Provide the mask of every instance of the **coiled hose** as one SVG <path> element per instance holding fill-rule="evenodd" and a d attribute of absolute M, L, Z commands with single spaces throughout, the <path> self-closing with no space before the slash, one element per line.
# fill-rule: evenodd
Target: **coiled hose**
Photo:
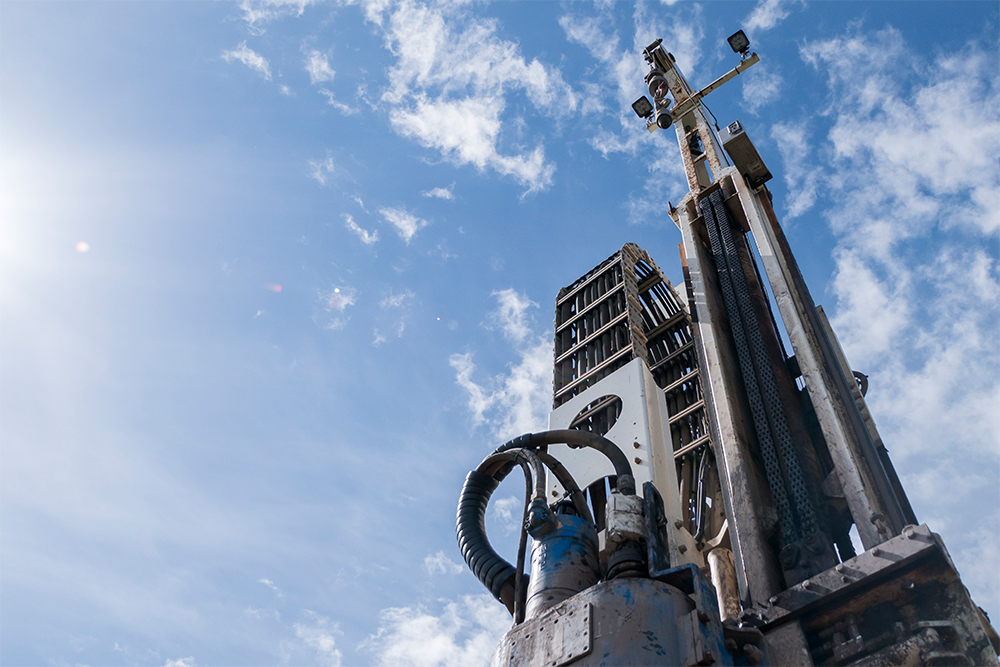
<path fill-rule="evenodd" d="M 627 457 L 612 441 L 593 433 L 570 429 L 522 435 L 503 444 L 467 476 L 460 495 L 456 524 L 457 540 L 465 562 L 485 587 L 514 614 L 519 602 L 516 598 L 522 587 L 515 587 L 516 569 L 492 549 L 485 528 L 485 515 L 489 500 L 498 485 L 517 464 L 525 470 L 527 488 L 534 488 L 531 498 L 544 498 L 544 465 L 548 466 L 570 495 L 581 516 L 592 522 L 591 513 L 578 486 L 563 466 L 542 448 L 551 444 L 567 444 L 572 447 L 590 447 L 603 453 L 611 462 L 617 476 L 617 491 L 625 495 L 635 495 L 635 482 Z M 534 481 L 529 478 L 529 471 L 534 473 Z"/>

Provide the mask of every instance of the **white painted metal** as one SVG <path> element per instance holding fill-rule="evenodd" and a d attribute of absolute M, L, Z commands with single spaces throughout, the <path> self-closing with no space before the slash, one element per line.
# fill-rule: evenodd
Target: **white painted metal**
<path fill-rule="evenodd" d="M 605 436 L 617 445 L 625 454 L 631 465 L 637 489 L 640 494 L 643 482 L 652 481 L 663 498 L 666 515 L 672 519 L 680 516 L 678 486 L 672 449 L 669 439 L 668 416 L 664 394 L 641 359 L 636 359 L 550 413 L 549 426 L 551 430 L 566 429 L 586 406 L 604 395 L 617 395 L 622 401 L 622 411 L 616 423 Z M 571 449 L 566 445 L 551 445 L 548 451 L 564 464 L 580 487 L 584 488 L 601 479 L 615 474 L 614 468 L 604 455 L 592 449 Z M 676 528 L 672 522 L 668 532 L 670 559 L 675 564 L 694 563 L 700 567 L 704 566 L 703 558 L 697 550 L 692 535 L 684 528 Z M 547 482 L 549 501 L 564 496 L 565 490 L 553 476 L 549 475 Z"/>

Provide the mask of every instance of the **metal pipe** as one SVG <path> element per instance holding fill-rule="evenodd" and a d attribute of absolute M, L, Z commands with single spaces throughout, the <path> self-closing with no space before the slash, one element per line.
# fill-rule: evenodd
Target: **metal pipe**
<path fill-rule="evenodd" d="M 732 552 L 728 549 L 718 547 L 708 552 L 707 559 L 713 585 L 716 591 L 721 620 L 737 616 L 740 612 L 739 594 L 735 567 Z"/>

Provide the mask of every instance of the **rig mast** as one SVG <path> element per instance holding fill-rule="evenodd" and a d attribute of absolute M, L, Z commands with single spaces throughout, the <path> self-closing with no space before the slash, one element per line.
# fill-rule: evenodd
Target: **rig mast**
<path fill-rule="evenodd" d="M 524 435 L 499 447 L 466 479 L 458 509 L 458 541 L 468 566 L 514 616 L 514 625 L 495 650 L 492 665 L 997 665 L 998 636 L 963 586 L 940 537 L 918 524 L 863 398 L 867 379 L 852 370 L 821 308 L 813 303 L 772 207 L 766 183 L 772 177 L 738 120 L 719 132 L 701 99 L 758 61 L 741 30 L 729 39 L 740 65 L 702 90 L 692 89 L 659 39 L 644 50 L 649 94 L 632 105 L 649 130 L 675 128 L 690 192 L 668 212 L 682 234 L 683 293 L 679 294 L 644 250 L 630 243 L 559 293 L 556 301 L 553 409 L 548 432 Z M 518 465 L 523 469 L 529 493 L 516 566 L 507 562 L 488 544 L 483 521 L 492 490 Z M 523 572 L 528 535 L 532 540 L 530 576 Z M 850 536 L 853 526 L 865 551 L 857 555 Z"/>

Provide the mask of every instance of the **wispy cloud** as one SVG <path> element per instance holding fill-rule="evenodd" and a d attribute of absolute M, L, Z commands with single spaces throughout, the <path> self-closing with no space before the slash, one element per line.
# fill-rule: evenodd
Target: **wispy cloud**
<path fill-rule="evenodd" d="M 506 337 L 516 344 L 523 343 L 525 339 L 531 332 L 526 316 L 528 309 L 532 307 L 537 308 L 537 304 L 515 290 L 511 288 L 491 293 L 491 297 L 496 298 L 499 304 L 497 309 L 491 313 L 489 319 L 494 325 L 498 326 Z"/>
<path fill-rule="evenodd" d="M 270 589 L 279 597 L 283 597 L 283 595 L 279 588 L 275 585 L 273 581 L 265 578 L 257 579 L 257 583 L 263 584 Z"/>
<path fill-rule="evenodd" d="M 677 57 L 679 66 L 689 78 L 696 74 L 704 33 L 697 9 L 672 12 L 670 22 L 663 21 L 659 10 L 636 4 L 630 36 L 624 38 L 604 14 L 586 15 L 580 4 L 570 4 L 568 13 L 561 17 L 559 22 L 569 41 L 587 49 L 600 66 L 598 77 L 586 84 L 587 96 L 579 121 L 591 147 L 606 157 L 618 153 L 641 158 L 650 173 L 641 190 L 631 193 L 625 206 L 630 222 L 639 223 L 665 215 L 664 192 L 686 188 L 683 168 L 672 132 L 645 133 L 630 106 L 637 96 L 637 83 L 642 81 L 647 69 L 637 53 L 656 38 L 662 37 Z"/>
<path fill-rule="evenodd" d="M 447 200 L 454 200 L 454 195 L 453 191 L 456 183 L 453 183 L 446 188 L 442 187 L 437 187 L 422 193 L 423 197 L 437 198 Z"/>
<path fill-rule="evenodd" d="M 222 57 L 228 63 L 238 61 L 255 71 L 266 80 L 271 80 L 271 75 L 270 68 L 267 59 L 247 47 L 246 41 L 242 41 L 236 49 L 223 52 Z"/>
<path fill-rule="evenodd" d="M 378 211 L 384 218 L 388 222 L 393 225 L 401 239 L 408 245 L 419 230 L 429 225 L 429 222 L 415 216 L 404 209 L 400 208 L 383 208 Z"/>
<path fill-rule="evenodd" d="M 382 299 L 379 303 L 380 308 L 384 310 L 394 309 L 398 309 L 404 306 L 407 302 L 415 297 L 415 293 L 411 290 L 405 290 L 404 292 L 396 294 L 391 292 L 388 296 Z"/>
<path fill-rule="evenodd" d="M 514 531 L 519 529 L 522 519 L 522 507 L 523 499 L 513 496 L 495 499 L 490 503 L 489 510 L 491 518 L 499 522 L 506 535 L 511 535 Z"/>
<path fill-rule="evenodd" d="M 379 306 L 384 312 L 389 324 L 374 329 L 373 346 L 378 346 L 388 341 L 390 335 L 400 339 L 405 331 L 406 321 L 409 314 L 409 305 L 416 296 L 412 290 L 407 289 L 400 293 L 391 292 L 379 302 Z"/>
<path fill-rule="evenodd" d="M 297 638 L 313 651 L 320 663 L 325 667 L 341 667 L 343 657 L 340 650 L 336 648 L 336 636 L 342 635 L 338 624 L 325 617 L 310 611 L 306 611 L 310 621 L 306 623 L 297 623 L 293 626 Z"/>
<path fill-rule="evenodd" d="M 250 32 L 259 35 L 264 33 L 264 23 L 288 15 L 301 16 L 306 6 L 318 0 L 241 0 L 239 7 L 243 13 L 243 18 Z"/>
<path fill-rule="evenodd" d="M 752 69 L 743 76 L 742 87 L 743 107 L 751 113 L 756 115 L 761 108 L 777 100 L 780 96 L 783 80 L 781 76 L 762 65 Z"/>
<path fill-rule="evenodd" d="M 471 413 L 474 427 L 487 423 L 497 436 L 502 439 L 528 432 L 543 430 L 547 422 L 548 408 L 551 402 L 552 344 L 549 334 L 536 335 L 530 330 L 525 319 L 525 310 L 534 303 L 512 290 L 492 293 L 499 303 L 498 308 L 490 314 L 489 320 L 500 328 L 505 337 L 513 343 L 518 360 L 507 373 L 499 373 L 481 384 L 474 379 L 476 369 L 472 352 L 451 355 L 448 361 L 456 373 L 456 383 L 467 393 L 467 407 Z"/>
<path fill-rule="evenodd" d="M 306 55 L 305 69 L 308 73 L 310 78 L 310 82 L 314 85 L 318 83 L 333 81 L 336 73 L 330 66 L 327 58 L 324 54 L 317 50 L 310 50 Z"/>
<path fill-rule="evenodd" d="M 424 559 L 424 567 L 428 574 L 459 574 L 464 570 L 463 566 L 453 561 L 447 557 L 443 551 L 439 551 L 435 554 L 429 555 Z"/>
<path fill-rule="evenodd" d="M 336 166 L 331 156 L 323 160 L 309 160 L 310 171 L 309 176 L 318 182 L 322 185 L 326 185 L 327 181 L 327 176 L 335 172 Z"/>
<path fill-rule="evenodd" d="M 343 214 L 346 228 L 358 236 L 361 241 L 366 245 L 372 245 L 378 241 L 378 234 L 377 230 L 369 231 L 359 226 L 350 214 Z"/>
<path fill-rule="evenodd" d="M 791 6 L 798 3 L 802 3 L 802 0 L 760 0 L 756 6 L 743 22 L 743 24 L 747 31 L 763 31 L 772 28 L 789 16 Z"/>
<path fill-rule="evenodd" d="M 380 615 L 380 626 L 376 634 L 369 637 L 361 647 L 374 653 L 376 665 L 398 667 L 463 667 L 470 665 L 488 663 L 494 646 L 511 625 L 510 617 L 502 605 L 488 595 L 463 596 L 459 601 L 448 603 L 440 614 L 434 615 L 421 605 L 384 609 Z"/>
<path fill-rule="evenodd" d="M 345 314 L 346 309 L 356 303 L 356 289 L 345 286 L 335 286 L 326 291 L 321 290 L 318 295 L 320 312 L 325 313 L 325 316 L 320 318 L 318 323 L 324 328 L 330 330 L 344 329 L 349 319 Z"/>
<path fill-rule="evenodd" d="M 328 105 L 332 106 L 345 115 L 354 115 L 360 111 L 356 108 L 337 100 L 333 92 L 325 88 L 321 88 L 317 91 L 326 98 Z"/>
<path fill-rule="evenodd" d="M 801 57 L 827 78 L 831 102 L 827 114 L 833 124 L 820 150 L 809 153 L 806 139 L 787 142 L 786 168 L 793 170 L 798 158 L 819 165 L 824 193 L 798 203 L 801 211 L 820 201 L 836 239 L 835 272 L 830 288 L 837 300 L 833 324 L 852 364 L 872 378 L 867 400 L 917 511 L 952 518 L 934 526 L 943 534 L 962 574 L 1000 570 L 996 539 L 983 541 L 984 532 L 1000 529 L 1000 511 L 995 503 L 981 503 L 973 471 L 1000 472 L 1000 437 L 995 410 L 1000 401 L 1000 349 L 995 345 L 1000 324 L 1000 278 L 995 251 L 1000 221 L 1000 171 L 995 160 L 1000 151 L 1000 84 L 993 51 L 970 45 L 956 52 L 927 57 L 911 50 L 893 28 L 867 34 L 858 25 L 843 36 L 802 45 Z M 1000 581 L 992 576 L 965 579 L 974 596 L 994 600 L 1000 597 Z"/>
<path fill-rule="evenodd" d="M 784 164 L 784 178 L 788 188 L 788 198 L 785 215 L 787 220 L 791 220 L 807 212 L 816 203 L 821 176 L 821 168 L 817 166 L 811 153 L 811 142 L 807 122 L 803 121 L 778 123 L 772 126 L 771 136 L 776 142 Z"/>
<path fill-rule="evenodd" d="M 193 656 L 191 657 L 181 658 L 173 660 L 168 660 L 164 663 L 163 667 L 197 667 Z"/>

